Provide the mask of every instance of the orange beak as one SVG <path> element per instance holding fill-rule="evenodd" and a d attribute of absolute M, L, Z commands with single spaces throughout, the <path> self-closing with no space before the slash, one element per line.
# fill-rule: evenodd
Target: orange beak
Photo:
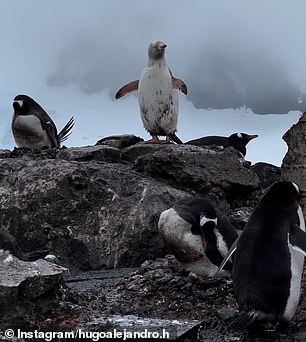
<path fill-rule="evenodd" d="M 301 198 L 303 198 L 301 199 L 306 198 L 306 192 L 304 191 L 300 191 L 300 195 L 299 193 L 300 197 Z"/>

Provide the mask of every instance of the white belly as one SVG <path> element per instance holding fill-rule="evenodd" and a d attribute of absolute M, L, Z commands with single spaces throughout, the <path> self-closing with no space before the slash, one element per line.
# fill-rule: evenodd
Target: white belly
<path fill-rule="evenodd" d="M 289 234 L 288 237 L 288 241 L 291 258 L 291 272 L 292 274 L 290 284 L 290 293 L 284 313 L 284 318 L 289 321 L 294 315 L 296 311 L 298 304 L 300 295 L 301 285 L 301 281 L 303 269 L 304 261 L 304 256 L 299 252 L 295 250 L 290 246 L 289 239 Z M 298 212 L 299 217 L 300 221 L 300 228 L 305 232 L 305 224 L 303 215 L 301 207 L 299 207 Z"/>
<path fill-rule="evenodd" d="M 175 133 L 177 129 L 178 113 L 178 97 L 177 90 L 173 90 L 172 79 L 167 64 L 160 62 L 144 69 L 140 77 L 138 97 L 141 115 L 144 127 L 148 132 L 160 135 L 166 135 L 170 133 Z"/>
<path fill-rule="evenodd" d="M 13 131 L 16 144 L 18 147 L 29 148 L 39 148 L 45 146 L 51 147 L 46 131 L 42 129 L 41 123 L 39 119 L 34 115 L 18 115 L 13 124 Z"/>

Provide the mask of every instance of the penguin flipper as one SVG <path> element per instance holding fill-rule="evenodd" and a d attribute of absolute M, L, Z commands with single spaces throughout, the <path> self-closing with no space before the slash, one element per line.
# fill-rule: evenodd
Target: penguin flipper
<path fill-rule="evenodd" d="M 236 251 L 239 238 L 239 236 L 233 243 L 227 254 L 225 256 L 223 260 L 215 274 L 216 277 L 219 273 L 224 267 L 234 252 Z"/>
<path fill-rule="evenodd" d="M 187 95 L 187 87 L 185 83 L 180 79 L 178 79 L 172 76 L 172 85 L 174 89 L 178 89 L 179 90 L 186 95 Z"/>
<path fill-rule="evenodd" d="M 125 85 L 118 90 L 115 95 L 115 99 L 118 99 L 126 95 L 131 92 L 136 91 L 138 90 L 139 80 L 135 80 Z"/>
<path fill-rule="evenodd" d="M 49 121 L 48 120 L 45 124 L 45 129 L 48 137 L 52 143 L 52 147 L 56 147 L 57 148 L 59 147 L 59 143 L 56 135 L 55 130 L 52 123 Z"/>
<path fill-rule="evenodd" d="M 291 227 L 289 234 L 289 242 L 292 248 L 297 251 L 301 253 L 306 257 L 306 234 L 297 224 L 293 224 Z"/>

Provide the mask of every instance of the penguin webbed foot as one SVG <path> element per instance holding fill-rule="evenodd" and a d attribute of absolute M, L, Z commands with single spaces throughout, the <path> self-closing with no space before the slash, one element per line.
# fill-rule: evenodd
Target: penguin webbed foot
<path fill-rule="evenodd" d="M 151 137 L 151 139 L 144 142 L 144 143 L 149 144 L 160 144 L 161 142 L 156 134 L 151 134 L 152 139 Z"/>

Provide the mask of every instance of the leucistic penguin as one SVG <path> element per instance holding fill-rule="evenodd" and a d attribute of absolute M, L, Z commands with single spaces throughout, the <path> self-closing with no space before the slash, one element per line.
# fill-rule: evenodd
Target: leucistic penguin
<path fill-rule="evenodd" d="M 181 145 L 182 141 L 176 136 L 178 117 L 179 105 L 177 89 L 187 95 L 187 87 L 183 81 L 174 77 L 173 76 L 165 58 L 165 50 L 167 46 L 163 41 L 154 41 L 149 45 L 148 52 L 148 64 L 143 70 L 139 80 L 133 81 L 119 89 L 114 97 L 118 99 L 133 91 L 138 91 L 138 100 L 140 109 L 141 117 L 144 127 L 151 135 L 152 139 L 146 142 L 153 143 L 170 142 L 171 140 Z M 158 136 L 166 136 L 166 141 L 160 141 Z"/>

